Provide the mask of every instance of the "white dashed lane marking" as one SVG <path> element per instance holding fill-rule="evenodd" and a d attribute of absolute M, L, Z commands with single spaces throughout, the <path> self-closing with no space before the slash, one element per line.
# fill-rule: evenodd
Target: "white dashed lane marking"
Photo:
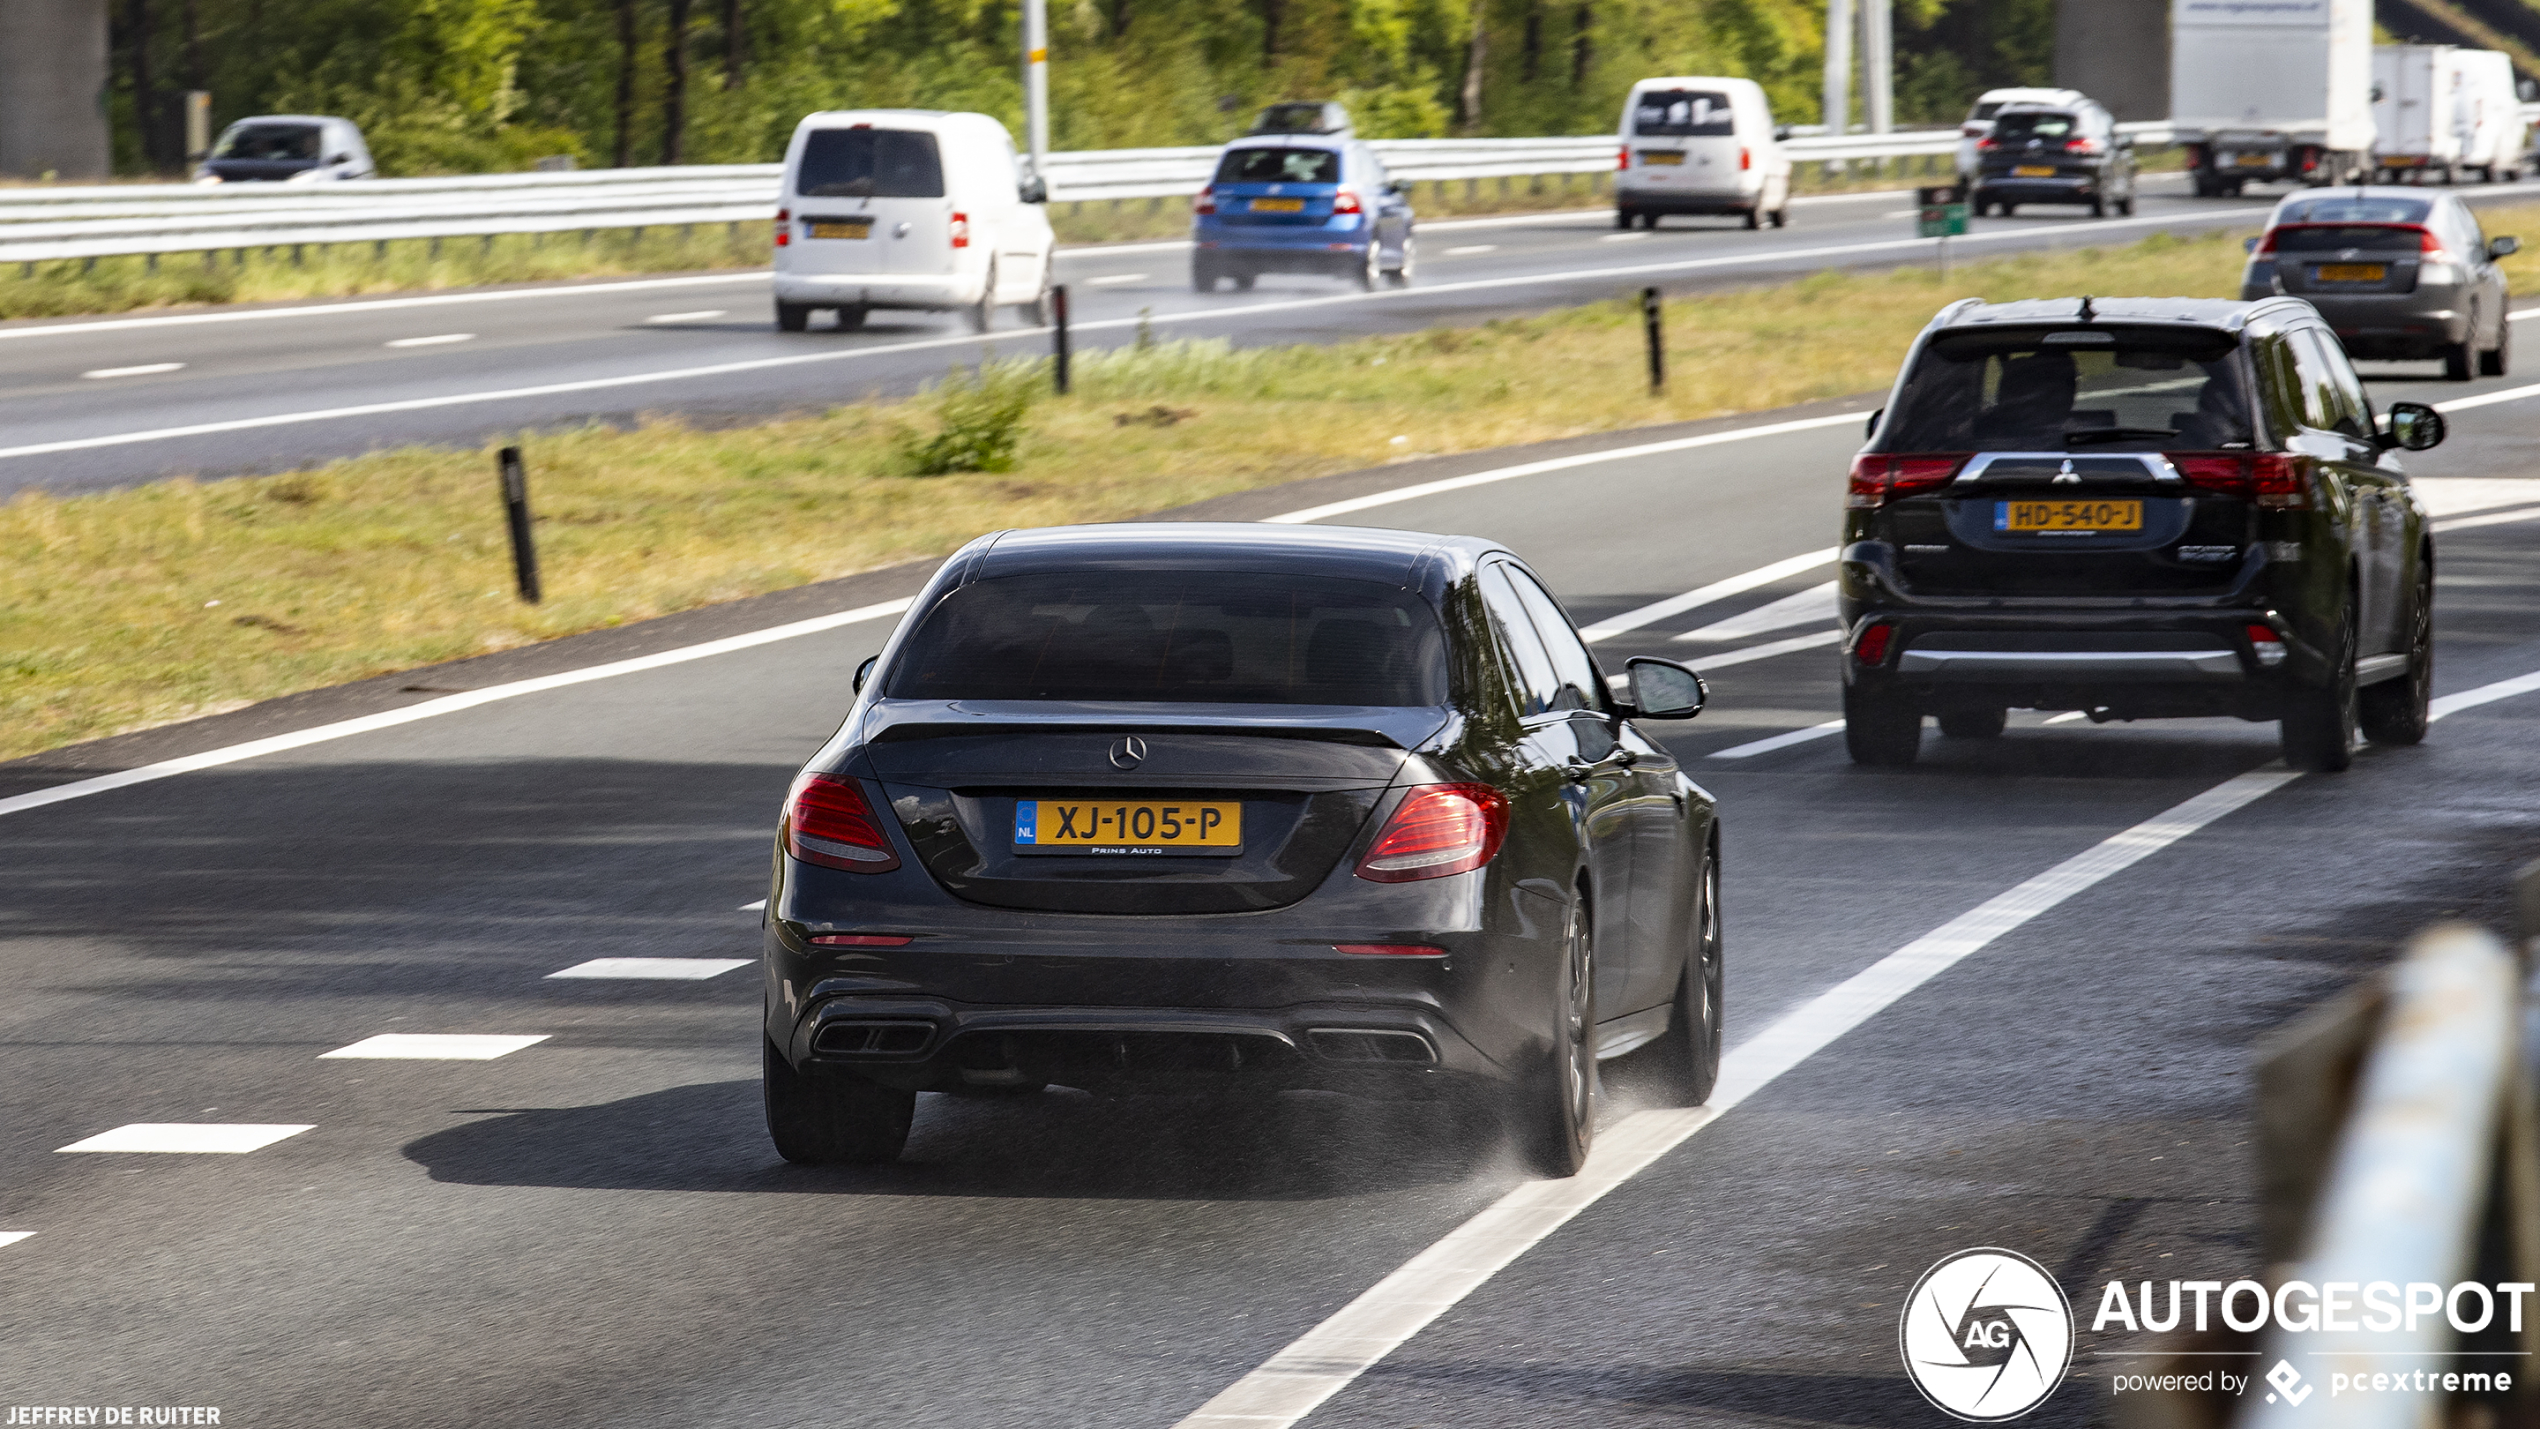
<path fill-rule="evenodd" d="M 666 324 L 705 321 L 726 316 L 729 310 L 713 309 L 652 315 L 644 320 L 651 324 Z"/>
<path fill-rule="evenodd" d="M 591 960 L 547 975 L 549 979 L 614 979 L 705 980 L 751 964 L 749 959 L 728 959 L 614 957 Z"/>
<path fill-rule="evenodd" d="M 80 374 L 86 379 L 107 379 L 160 374 L 182 370 L 187 364 L 180 362 L 163 362 L 92 370 Z"/>
<path fill-rule="evenodd" d="M 1455 257 L 1477 255 L 1497 251 L 1499 244 L 1475 244 L 1451 247 L 1444 250 L 1444 256 Z"/>
<path fill-rule="evenodd" d="M 452 344 L 473 340 L 476 335 L 471 333 L 449 333 L 443 334 L 391 340 L 383 345 L 393 349 L 403 349 Z"/>
<path fill-rule="evenodd" d="M 1825 723 L 1712 752 L 1709 757 L 1717 759 L 1741 759 L 1771 752 L 1837 734 L 1844 730 L 1846 722 L 1840 718 Z"/>
<path fill-rule="evenodd" d="M 32 1237 L 35 1233 L 30 1231 L 0 1231 L 0 1246 L 6 1246 Z"/>
<path fill-rule="evenodd" d="M 137 1123 L 107 1131 L 58 1149 L 59 1153 L 123 1153 L 246 1154 L 314 1128 L 309 1124 Z"/>
<path fill-rule="evenodd" d="M 751 903 L 741 905 L 737 911 L 765 911 L 767 900 L 762 899 Z"/>
<path fill-rule="evenodd" d="M 462 1060 L 492 1060 L 548 1039 L 549 1034 L 519 1035 L 460 1034 L 380 1034 L 321 1055 L 321 1059 Z"/>
<path fill-rule="evenodd" d="M 1085 280 L 1088 286 L 1118 286 L 1147 280 L 1151 276 L 1143 272 L 1100 276 Z"/>

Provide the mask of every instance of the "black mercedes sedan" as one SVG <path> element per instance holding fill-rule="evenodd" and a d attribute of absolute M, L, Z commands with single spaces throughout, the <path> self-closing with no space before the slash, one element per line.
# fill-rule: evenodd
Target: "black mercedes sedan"
<path fill-rule="evenodd" d="M 948 560 L 865 670 L 843 726 L 797 776 L 779 823 L 765 946 L 765 1113 L 779 1153 L 804 1163 L 891 1160 L 905 1143 L 918 1091 L 1008 1096 L 1059 1083 L 1107 1094 L 1327 1090 L 1380 1098 L 1486 1098 L 1541 1172 L 1571 1175 L 1588 1153 L 1599 1059 L 1640 1052 L 1669 1094 L 1699 1104 L 1715 1079 L 1722 1031 L 1718 837 L 1713 801 L 1633 721 L 1695 716 L 1705 693 L 1689 668 L 1634 658 L 1618 698 L 1559 604 L 1522 561 L 1488 541 L 1382 530 L 1176 523 L 1062 528 L 982 536 Z"/>

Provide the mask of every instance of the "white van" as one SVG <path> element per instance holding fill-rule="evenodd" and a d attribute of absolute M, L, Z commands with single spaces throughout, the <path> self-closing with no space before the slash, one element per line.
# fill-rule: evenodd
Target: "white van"
<path fill-rule="evenodd" d="M 998 306 L 1024 307 L 1036 322 L 1047 322 L 1054 237 L 1044 209 L 1045 185 L 1018 161 L 1010 134 L 986 114 L 910 110 L 816 112 L 801 121 L 786 151 L 774 239 L 773 282 L 777 327 L 802 332 L 815 308 L 835 311 L 840 329 L 858 329 L 874 308 L 966 312 L 976 331 L 988 331 Z"/>
<path fill-rule="evenodd" d="M 1750 230 L 1768 219 L 1777 229 L 1787 223 L 1791 164 L 1781 146 L 1764 93 L 1754 81 L 1724 77 L 1645 78 L 1633 86 L 1623 111 L 1620 133 L 1622 148 L 1616 182 L 1616 227 L 1656 227 L 1661 214 L 1743 215 Z"/>

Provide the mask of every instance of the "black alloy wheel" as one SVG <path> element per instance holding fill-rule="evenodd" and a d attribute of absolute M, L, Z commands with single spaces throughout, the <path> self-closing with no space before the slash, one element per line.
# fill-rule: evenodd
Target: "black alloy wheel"
<path fill-rule="evenodd" d="M 992 261 L 987 271 L 982 294 L 977 303 L 966 310 L 970 326 L 975 333 L 985 334 L 993 328 L 996 309 L 995 295 L 998 281 L 996 266 Z"/>
<path fill-rule="evenodd" d="M 788 303 L 778 299 L 775 303 L 775 322 L 780 331 L 796 333 L 806 331 L 812 309 L 810 305 Z"/>
<path fill-rule="evenodd" d="M 767 1125 L 778 1152 L 788 1161 L 807 1166 L 890 1162 L 899 1156 L 911 1127 L 915 1095 L 850 1075 L 812 1076 L 795 1070 L 773 1043 L 764 1041 L 763 1088 Z"/>
<path fill-rule="evenodd" d="M 2432 620 L 2433 588 L 2430 560 L 2420 557 L 2421 571 L 2411 603 L 2407 674 L 2399 678 L 2376 683 L 2359 691 L 2359 722 L 2364 736 L 2377 745 L 2415 745 L 2423 740 L 2429 727 L 2433 642 Z"/>
<path fill-rule="evenodd" d="M 1593 1138 L 1595 1093 L 1598 1079 L 1595 1050 L 1594 952 L 1586 889 L 1581 888 L 1568 918 L 1554 994 L 1554 1043 L 1542 1069 L 1522 1082 L 1513 1105 L 1514 1129 L 1529 1167 L 1545 1177 L 1565 1178 L 1576 1174 L 1585 1163 Z"/>
<path fill-rule="evenodd" d="M 863 305 L 846 305 L 837 309 L 837 328 L 841 331 L 860 331 L 866 324 L 870 309 Z"/>
<path fill-rule="evenodd" d="M 2355 599 L 2350 591 L 2340 623 L 2332 675 L 2324 685 L 2295 687 L 2287 697 L 2280 723 L 2280 742 L 2286 763 L 2303 772 L 2340 772 L 2352 766 L 2360 713 L 2355 671 L 2357 640 Z"/>
<path fill-rule="evenodd" d="M 1947 738 L 1976 740 L 1997 738 L 2006 730 L 2008 710 L 2003 708 L 1959 709 L 1941 712 L 1936 719 L 1942 735 Z"/>
<path fill-rule="evenodd" d="M 2495 377 L 2508 375 L 2510 356 L 2511 320 L 2509 316 L 2499 323 L 2496 346 L 2480 354 L 2478 367 L 2480 376 Z"/>
<path fill-rule="evenodd" d="M 1913 764 L 1919 753 L 1922 717 L 1920 711 L 1908 700 L 1893 694 L 1873 692 L 1854 685 L 1845 687 L 1843 697 L 1847 751 L 1854 762 L 1866 765 L 1897 766 Z"/>
<path fill-rule="evenodd" d="M 1715 847 L 1705 852 L 1698 887 L 1694 932 L 1671 1012 L 1670 1026 L 1651 1050 L 1671 1102 L 1692 1107 L 1706 1103 L 1717 1081 L 1722 1044 L 1724 983 L 1719 864 Z"/>

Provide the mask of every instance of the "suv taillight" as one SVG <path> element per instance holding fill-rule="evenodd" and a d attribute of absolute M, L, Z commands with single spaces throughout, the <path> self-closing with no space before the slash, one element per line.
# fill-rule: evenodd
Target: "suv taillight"
<path fill-rule="evenodd" d="M 1404 882 L 1455 875 L 1482 867 L 1494 856 L 1506 835 L 1509 802 L 1498 789 L 1482 784 L 1443 784 L 1412 787 L 1354 869 L 1358 877 L 1379 882 Z"/>
<path fill-rule="evenodd" d="M 1205 216 L 1214 215 L 1217 211 L 1217 201 L 1211 185 L 1203 187 L 1194 197 L 1192 203 L 1192 210 L 1195 216 Z"/>
<path fill-rule="evenodd" d="M 2265 508 L 2299 508 L 2307 505 L 2307 490 L 2299 460 L 2291 455 L 2268 453 L 2242 454 L 2171 454 L 2166 457 L 2189 483 L 2209 491 L 2250 500 Z"/>
<path fill-rule="evenodd" d="M 788 796 L 783 840 L 788 853 L 807 863 L 861 873 L 883 873 L 899 867 L 898 858 L 862 790 L 855 780 L 808 772 L 798 778 Z"/>
<path fill-rule="evenodd" d="M 1897 497 L 1934 490 L 1948 483 L 1968 458 L 1966 454 L 1922 454 L 1898 455 L 1865 453 L 1855 457 L 1851 470 L 1846 506 L 1855 509 L 1874 509 Z"/>

